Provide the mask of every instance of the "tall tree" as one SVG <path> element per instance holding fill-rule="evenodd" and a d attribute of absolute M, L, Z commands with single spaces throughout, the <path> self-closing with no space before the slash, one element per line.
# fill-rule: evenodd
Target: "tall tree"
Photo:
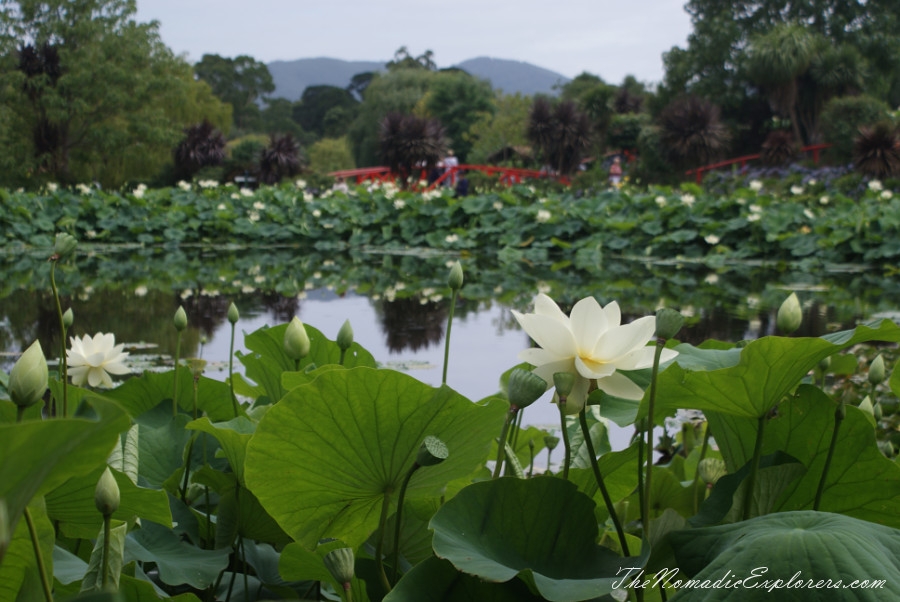
<path fill-rule="evenodd" d="M 326 115 L 335 109 L 344 109 L 343 117 L 346 121 L 344 131 L 355 114 L 358 103 L 349 91 L 343 88 L 327 85 L 316 85 L 305 88 L 300 100 L 293 108 L 293 118 L 305 131 L 313 133 L 318 137 L 324 136 L 326 132 Z M 331 123 L 330 128 L 333 134 L 337 124 Z"/>
<path fill-rule="evenodd" d="M 160 41 L 156 23 L 142 24 L 134 22 L 135 0 L 21 0 L 0 3 L 0 105 L 3 114 L 1 136 L 6 151 L 0 162 L 5 182 L 21 185 L 48 179 L 64 182 L 95 179 L 106 185 L 115 185 L 129 178 L 151 177 L 171 156 L 171 150 L 181 137 L 183 127 L 207 118 L 220 128 L 229 111 L 212 96 L 207 86 L 192 79 L 189 66 L 170 52 Z"/>
<path fill-rule="evenodd" d="M 495 110 L 492 101 L 493 93 L 490 83 L 485 80 L 480 80 L 463 71 L 438 72 L 425 97 L 424 108 L 427 115 L 437 118 L 444 127 L 449 141 L 460 160 L 466 161 L 472 145 L 465 135 L 473 123 L 478 119 L 478 115 Z"/>
<path fill-rule="evenodd" d="M 554 106 L 549 100 L 543 97 L 538 97 L 533 104 L 529 119 L 527 136 L 539 153 L 546 164 L 560 174 L 570 174 L 576 170 L 591 142 L 591 123 L 587 115 L 580 112 L 573 101 L 561 101 Z"/>
<path fill-rule="evenodd" d="M 269 94 L 275 90 L 274 81 L 266 65 L 244 54 L 232 59 L 213 54 L 205 54 L 194 67 L 198 78 L 209 83 L 214 93 L 222 100 L 232 105 L 235 126 L 239 129 L 245 130 L 255 124 L 260 112 L 258 102 L 267 100 Z"/>

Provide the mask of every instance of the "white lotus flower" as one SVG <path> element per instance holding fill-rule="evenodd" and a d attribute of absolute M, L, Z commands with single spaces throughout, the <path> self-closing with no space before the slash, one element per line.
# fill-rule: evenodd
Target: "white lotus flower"
<path fill-rule="evenodd" d="M 710 234 L 706 236 L 705 235 L 704 239 L 708 244 L 713 245 L 717 245 L 720 241 L 720 237 L 713 234 Z"/>
<path fill-rule="evenodd" d="M 568 318 L 552 299 L 543 293 L 535 298 L 535 313 L 529 314 L 513 313 L 520 325 L 540 347 L 523 350 L 517 357 L 535 366 L 534 372 L 546 381 L 549 388 L 552 384 L 554 372 L 567 372 L 575 374 L 576 382 L 566 402 L 566 412 L 570 414 L 578 413 L 584 407 L 591 381 L 595 380 L 598 388 L 613 396 L 635 400 L 643 398 L 644 390 L 617 370 L 635 370 L 651 367 L 653 363 L 654 349 L 645 345 L 655 336 L 656 322 L 655 316 L 647 316 L 625 325 L 621 325 L 621 315 L 618 303 L 612 302 L 604 308 L 591 296 L 577 302 Z M 661 362 L 667 361 L 678 355 L 674 350 L 663 350 Z"/>
<path fill-rule="evenodd" d="M 878 180 L 871 180 L 868 184 L 869 190 L 875 192 L 880 192 L 883 188 L 882 183 Z"/>
<path fill-rule="evenodd" d="M 551 212 L 547 210 L 542 209 L 537 212 L 536 219 L 539 223 L 545 223 L 550 220 L 552 216 Z"/>
<path fill-rule="evenodd" d="M 67 352 L 68 372 L 74 385 L 81 386 L 86 383 L 92 387 L 102 386 L 111 388 L 113 384 L 110 374 L 122 375 L 131 372 L 124 364 L 129 354 L 122 351 L 124 344 L 116 345 L 114 334 L 97 333 L 94 337 L 86 335 L 82 338 L 70 337 L 71 348 Z"/>
<path fill-rule="evenodd" d="M 763 185 L 762 181 L 756 180 L 752 180 L 749 185 L 750 189 L 756 192 L 758 192 L 762 189 Z"/>

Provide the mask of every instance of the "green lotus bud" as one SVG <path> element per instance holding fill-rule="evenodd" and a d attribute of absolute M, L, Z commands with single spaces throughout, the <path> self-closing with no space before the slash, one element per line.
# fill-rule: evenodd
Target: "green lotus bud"
<path fill-rule="evenodd" d="M 865 412 L 874 418 L 874 409 L 873 405 L 869 396 L 866 396 L 860 403 L 858 406 L 859 409 Z"/>
<path fill-rule="evenodd" d="M 873 406 L 873 415 L 876 421 L 881 421 L 883 417 L 883 410 L 882 406 L 880 402 L 876 402 Z"/>
<path fill-rule="evenodd" d="M 324 556 L 323 560 L 326 567 L 333 577 L 342 585 L 351 582 L 355 575 L 355 561 L 353 549 L 349 548 L 340 548 L 333 550 Z"/>
<path fill-rule="evenodd" d="M 870 365 L 868 373 L 868 381 L 873 385 L 877 385 L 884 381 L 885 377 L 885 368 L 884 359 L 880 353 L 872 362 Z"/>
<path fill-rule="evenodd" d="M 47 364 L 39 341 L 35 341 L 22 355 L 13 367 L 9 375 L 8 390 L 10 397 L 16 405 L 22 408 L 29 407 L 40 401 L 47 389 L 49 377 Z"/>
<path fill-rule="evenodd" d="M 560 441 L 559 437 L 547 435 L 543 438 L 545 447 L 551 451 L 557 447 Z"/>
<path fill-rule="evenodd" d="M 307 356 L 310 351 L 310 341 L 308 335 L 302 322 L 295 316 L 289 324 L 285 332 L 283 345 L 285 353 L 293 360 L 299 360 Z"/>
<path fill-rule="evenodd" d="M 67 256 L 73 252 L 77 245 L 77 240 L 69 234 L 65 233 L 58 233 L 56 236 L 51 259 L 59 259 Z"/>
<path fill-rule="evenodd" d="M 433 436 L 426 436 L 421 445 L 417 456 L 416 463 L 421 466 L 432 466 L 440 463 L 448 457 L 449 452 L 444 442 Z"/>
<path fill-rule="evenodd" d="M 107 516 L 111 515 L 118 509 L 120 502 L 120 492 L 116 481 L 108 466 L 98 481 L 95 491 L 94 499 L 96 508 L 102 515 Z"/>
<path fill-rule="evenodd" d="M 448 285 L 452 290 L 457 291 L 463 286 L 464 280 L 463 270 L 459 260 L 452 265 L 448 279 Z"/>
<path fill-rule="evenodd" d="M 63 323 L 66 329 L 71 327 L 74 321 L 74 314 L 72 309 L 68 308 L 63 315 Z"/>
<path fill-rule="evenodd" d="M 895 449 L 893 445 L 890 441 L 884 440 L 878 440 L 877 443 L 879 450 L 885 457 L 889 458 L 893 458 L 895 454 Z"/>
<path fill-rule="evenodd" d="M 684 317 L 680 312 L 670 308 L 660 308 L 656 314 L 656 337 L 660 339 L 670 339 L 675 337 L 682 327 L 684 323 Z"/>
<path fill-rule="evenodd" d="M 336 341 L 339 348 L 344 351 L 348 350 L 352 346 L 354 338 L 353 330 L 349 320 L 345 320 L 338 333 Z"/>
<path fill-rule="evenodd" d="M 782 304 L 777 312 L 776 323 L 779 330 L 785 334 L 790 334 L 797 330 L 800 326 L 802 321 L 802 312 L 799 300 L 796 293 L 792 293 Z"/>
<path fill-rule="evenodd" d="M 239 321 L 240 315 L 238 309 L 232 301 L 228 309 L 227 316 L 228 321 L 232 324 L 234 324 Z"/>
<path fill-rule="evenodd" d="M 832 359 L 830 355 L 819 362 L 818 365 L 819 370 L 824 373 L 827 372 L 831 365 Z"/>
<path fill-rule="evenodd" d="M 0 564 L 2 564 L 3 558 L 12 538 L 12 533 L 9 522 L 8 510 L 5 499 L 0 498 Z"/>
<path fill-rule="evenodd" d="M 557 394 L 561 397 L 568 397 L 574 386 L 575 380 L 575 376 L 573 373 L 565 372 L 559 372 L 553 374 L 553 379 Z"/>
<path fill-rule="evenodd" d="M 510 374 L 507 389 L 508 398 L 511 408 L 522 409 L 526 408 L 543 395 L 547 388 L 547 383 L 543 378 L 530 371 L 519 368 L 514 368 Z"/>
<path fill-rule="evenodd" d="M 726 466 L 723 460 L 716 458 L 704 458 L 699 463 L 697 469 L 700 477 L 706 484 L 714 485 L 719 479 L 727 474 Z"/>
<path fill-rule="evenodd" d="M 174 325 L 177 331 L 182 332 L 187 326 L 188 322 L 186 313 L 183 307 L 184 306 L 180 306 L 176 312 L 174 316 Z"/>

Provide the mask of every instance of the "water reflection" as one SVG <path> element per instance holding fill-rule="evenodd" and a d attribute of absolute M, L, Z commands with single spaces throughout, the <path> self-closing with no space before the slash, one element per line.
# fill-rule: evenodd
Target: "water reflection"
<path fill-rule="evenodd" d="M 400 353 L 408 350 L 413 352 L 433 346 L 439 346 L 443 339 L 448 314 L 447 301 L 437 302 L 413 297 L 404 299 L 384 300 L 379 303 L 377 311 L 388 348 L 391 353 Z"/>

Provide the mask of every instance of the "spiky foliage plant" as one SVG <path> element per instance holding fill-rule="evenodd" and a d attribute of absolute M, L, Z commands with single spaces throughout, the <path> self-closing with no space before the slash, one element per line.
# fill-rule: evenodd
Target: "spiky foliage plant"
<path fill-rule="evenodd" d="M 585 152 L 591 145 L 592 124 L 590 118 L 578 109 L 573 101 L 564 101 L 553 106 L 546 98 L 538 97 L 532 106 L 527 129 L 527 137 L 539 152 L 545 164 L 563 175 L 573 173 L 577 168 Z"/>
<path fill-rule="evenodd" d="M 674 100 L 659 115 L 659 136 L 669 161 L 676 165 L 684 167 L 700 165 L 711 162 L 720 156 L 727 149 L 730 138 L 727 128 L 720 122 L 720 109 L 707 99 L 695 96 L 685 96 Z"/>
<path fill-rule="evenodd" d="M 269 145 L 261 152 L 259 170 L 261 183 L 274 184 L 286 177 L 291 177 L 300 172 L 301 165 L 299 144 L 291 134 L 271 135 Z"/>
<path fill-rule="evenodd" d="M 900 175 L 900 134 L 894 124 L 888 121 L 880 121 L 871 126 L 859 128 L 859 133 L 854 142 L 854 161 L 857 169 L 864 174 L 878 178 L 885 178 Z"/>
<path fill-rule="evenodd" d="M 785 165 L 792 161 L 797 155 L 799 150 L 796 139 L 791 131 L 785 130 L 774 130 L 767 135 L 762 145 L 761 152 L 761 161 L 767 165 L 776 166 Z"/>
<path fill-rule="evenodd" d="M 385 116 L 380 125 L 380 143 L 382 160 L 390 167 L 393 172 L 399 175 L 402 187 L 406 188 L 410 177 L 417 168 L 431 169 L 448 152 L 444 129 L 439 121 L 410 114 L 392 112 Z"/>
<path fill-rule="evenodd" d="M 176 177 L 183 179 L 189 179 L 202 168 L 221 165 L 226 155 L 226 142 L 223 134 L 205 119 L 203 122 L 184 128 L 185 137 L 174 150 L 173 155 L 175 165 Z"/>

